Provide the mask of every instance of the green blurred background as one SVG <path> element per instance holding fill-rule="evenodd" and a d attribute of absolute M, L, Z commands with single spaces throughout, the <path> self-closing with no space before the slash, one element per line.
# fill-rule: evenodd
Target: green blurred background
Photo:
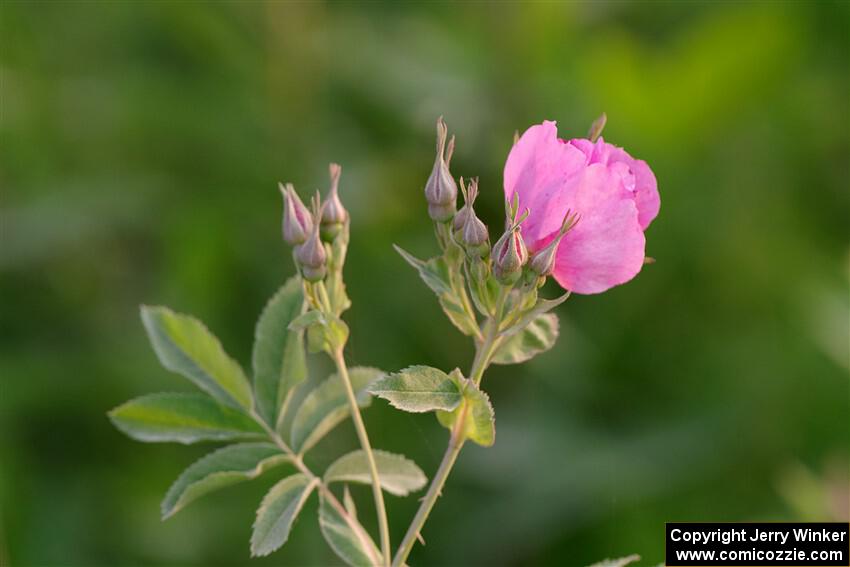
<path fill-rule="evenodd" d="M 347 280 L 351 297 L 349 361 L 394 370 L 412 363 L 468 368 L 472 348 L 443 317 L 430 293 L 390 247 L 395 242 L 423 257 L 435 250 L 421 190 L 433 163 L 434 119 L 442 113 L 458 139 L 452 173 L 482 178 L 481 215 L 493 226 L 500 224 L 502 167 L 514 132 L 544 119 L 556 119 L 563 137 L 580 136 L 603 110 L 610 116 L 604 137 L 650 163 L 658 178 L 663 210 L 648 232 L 648 254 L 658 259 L 632 282 L 602 295 L 572 298 L 559 309 L 563 333 L 555 349 L 526 365 L 494 368 L 485 379 L 497 413 L 497 445 L 466 448 L 410 560 L 413 565 L 580 565 L 637 552 L 648 566 L 662 562 L 664 521 L 847 520 L 850 437 L 848 363 L 848 272 L 850 268 L 850 3 L 387 3 L 13 2 L 0 3 L 0 561 L 13 565 L 332 565 L 338 563 L 321 539 L 311 501 L 284 549 L 262 560 L 248 560 L 248 542 L 255 509 L 276 475 L 208 496 L 166 522 L 159 521 L 159 500 L 175 477 L 210 446 L 147 445 L 131 441 L 112 428 L 104 412 L 133 396 L 159 390 L 192 390 L 188 382 L 159 368 L 138 320 L 139 303 L 162 303 L 203 318 L 235 357 L 248 366 L 254 320 L 266 299 L 294 270 L 280 238 L 280 181 L 292 181 L 302 193 L 327 186 L 327 162 L 344 164 L 341 193 L 354 221 Z M 365 415 L 375 446 L 409 454 L 431 475 L 442 453 L 446 435 L 431 416 L 402 414 L 377 401 Z M 347 423 L 312 455 L 319 465 L 357 444 Z M 392 532 L 397 543 L 416 507 L 416 498 L 389 499 Z M 355 493 L 367 522 L 373 518 L 368 488 Z"/>

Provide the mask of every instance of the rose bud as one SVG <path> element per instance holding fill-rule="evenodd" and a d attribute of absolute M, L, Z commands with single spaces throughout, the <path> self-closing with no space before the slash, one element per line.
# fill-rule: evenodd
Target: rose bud
<path fill-rule="evenodd" d="M 519 224 L 515 224 L 507 230 L 494 246 L 492 251 L 493 265 L 493 274 L 499 282 L 505 285 L 511 285 L 519 279 L 522 269 L 528 258 L 528 253 L 520 232 Z"/>
<path fill-rule="evenodd" d="M 456 212 L 457 186 L 449 171 L 449 164 L 454 145 L 454 137 L 449 142 L 448 153 L 446 150 L 447 127 L 441 116 L 437 122 L 437 152 L 434 165 L 425 187 L 425 196 L 428 203 L 429 216 L 436 222 L 445 222 L 451 219 Z"/>
<path fill-rule="evenodd" d="M 289 245 L 294 246 L 304 242 L 312 230 L 313 226 L 313 219 L 310 213 L 298 196 L 290 182 L 285 185 L 278 184 L 284 200 L 284 208 L 282 224 L 282 228 L 283 240 Z"/>
<path fill-rule="evenodd" d="M 320 237 L 320 228 L 318 223 L 314 223 L 313 229 L 306 241 L 295 249 L 295 259 L 305 280 L 313 282 L 322 280 L 326 274 L 327 254 L 323 243 Z M 314 217 L 321 218 L 323 206 L 320 206 L 320 198 L 318 192 L 313 201 Z"/>
<path fill-rule="evenodd" d="M 486 255 L 489 250 L 489 235 L 487 227 L 476 215 L 474 211 L 474 202 L 478 194 L 478 179 L 473 179 L 470 183 L 468 191 L 464 191 L 466 203 L 464 207 L 467 211 L 466 220 L 462 228 L 460 240 L 467 252 L 472 257 L 480 257 Z M 461 179 L 461 188 L 464 189 L 463 183 Z"/>
<path fill-rule="evenodd" d="M 348 213 L 340 201 L 338 194 L 338 185 L 341 172 L 341 166 L 337 164 L 330 164 L 329 168 L 331 181 L 331 186 L 327 197 L 325 201 L 321 221 L 321 233 L 323 238 L 327 241 L 332 241 L 335 236 L 339 233 L 348 218 Z"/>
<path fill-rule="evenodd" d="M 566 234 L 579 220 L 579 216 L 567 211 L 561 228 L 558 233 L 552 241 L 542 249 L 532 254 L 529 264 L 531 271 L 539 276 L 547 277 L 553 273 L 555 267 L 557 250 L 561 240 Z"/>

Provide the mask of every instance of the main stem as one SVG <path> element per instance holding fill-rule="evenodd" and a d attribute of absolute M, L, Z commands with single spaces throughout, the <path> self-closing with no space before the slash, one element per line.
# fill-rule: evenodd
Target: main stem
<path fill-rule="evenodd" d="M 401 567 L 407 559 L 419 534 L 439 496 L 453 466 L 465 441 L 463 434 L 463 426 L 468 408 L 468 404 L 464 401 L 457 420 L 451 432 L 449 443 L 440 465 L 419 508 L 406 533 L 404 538 L 397 551 L 391 567 Z M 469 377 L 477 386 L 480 382 L 500 339 L 498 332 L 498 327 L 505 296 L 507 292 L 503 289 L 498 301 L 495 317 L 488 319 L 484 332 L 484 340 L 478 345 Z"/>
<path fill-rule="evenodd" d="M 377 467 L 374 456 L 351 382 L 348 371 L 341 348 L 337 348 L 332 357 L 336 365 L 339 376 L 344 384 L 349 403 L 354 424 L 361 446 L 366 455 L 372 480 L 372 487 L 378 519 L 383 559 L 386 566 L 390 566 L 391 558 L 391 550 L 389 530 L 386 509 L 383 497 L 383 493 Z"/>

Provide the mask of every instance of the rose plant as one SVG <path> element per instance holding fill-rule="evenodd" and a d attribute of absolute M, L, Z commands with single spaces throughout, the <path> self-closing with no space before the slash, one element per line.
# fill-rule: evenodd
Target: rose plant
<path fill-rule="evenodd" d="M 168 490 L 160 508 L 164 519 L 209 492 L 279 469 L 286 471 L 259 504 L 250 543 L 251 555 L 266 555 L 284 545 L 303 506 L 313 493 L 318 493 L 320 530 L 338 558 L 350 565 L 402 566 L 407 560 L 461 450 L 468 441 L 487 447 L 495 443 L 494 409 L 481 381 L 490 364 L 520 364 L 553 347 L 558 334 L 558 318 L 552 311 L 573 293 L 596 294 L 632 279 L 645 263 L 645 230 L 659 212 L 656 179 L 647 164 L 603 140 L 604 115 L 591 128 L 587 138 L 560 140 L 554 121 L 532 126 L 516 140 L 504 167 L 505 229 L 491 247 L 489 229 L 473 209 L 480 190 L 478 178 L 456 180 L 449 171 L 454 145 L 442 118 L 437 121 L 437 154 L 424 190 L 428 213 L 434 223 L 438 254 L 424 261 L 396 246 L 397 251 L 419 274 L 452 324 L 475 343 L 475 356 L 468 371 L 414 365 L 388 374 L 372 367 L 348 367 L 343 353 L 350 331 L 342 316 L 351 305 L 342 276 L 351 229 L 349 215 L 339 198 L 340 166 L 330 165 L 330 188 L 324 200 L 316 193 L 307 208 L 291 184 L 280 185 L 284 204 L 282 231 L 298 271 L 269 301 L 256 324 L 251 379 L 202 322 L 164 307 L 142 306 L 141 317 L 155 352 L 163 366 L 190 379 L 202 392 L 146 394 L 108 412 L 114 425 L 134 439 L 147 442 L 227 442 L 187 468 Z M 374 449 L 360 413 L 377 396 L 402 411 L 433 414 L 448 431 L 447 449 L 430 482 L 417 465 L 404 456 Z M 321 473 L 307 464 L 307 452 L 346 418 L 352 419 L 361 447 L 338 458 Z M 383 492 L 403 497 L 429 484 L 419 509 L 393 552 Z M 360 522 L 347 486 L 351 483 L 371 485 L 379 534 L 378 544 Z M 335 374 L 318 383 L 307 379 L 307 352 L 326 354 L 337 368 Z M 560 296 L 548 300 L 539 293 L 549 276 L 565 290 Z M 606 565 L 621 565 L 634 560 L 633 556 Z M 458 190 L 465 199 L 457 210 Z"/>

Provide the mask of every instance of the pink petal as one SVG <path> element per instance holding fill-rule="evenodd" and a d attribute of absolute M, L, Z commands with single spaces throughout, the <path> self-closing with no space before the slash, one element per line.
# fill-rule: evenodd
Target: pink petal
<path fill-rule="evenodd" d="M 600 163 L 615 166 L 623 163 L 628 169 L 631 179 L 624 179 L 626 187 L 634 191 L 636 203 L 639 211 L 639 220 L 641 228 L 645 230 L 657 215 L 660 209 L 660 199 L 657 188 L 657 181 L 652 171 L 645 161 L 634 158 L 621 148 L 604 142 L 604 138 L 600 137 L 595 144 L 588 139 L 573 139 L 568 142 L 582 151 L 590 163 Z"/>
<path fill-rule="evenodd" d="M 583 174 L 573 184 L 570 191 L 570 198 L 563 204 L 582 215 L 579 222 L 563 239 L 558 249 L 554 277 L 562 287 L 580 294 L 590 294 L 599 293 L 630 280 L 641 270 L 644 258 L 645 241 L 633 193 L 625 185 L 622 175 L 614 169 L 598 163 L 586 167 Z"/>
<path fill-rule="evenodd" d="M 506 199 L 511 200 L 516 192 L 519 196 L 520 210 L 529 209 L 530 215 L 523 224 L 522 234 L 529 249 L 532 253 L 539 249 L 543 240 L 559 229 L 568 206 L 564 206 L 572 197 L 575 180 L 583 171 L 586 159 L 581 151 L 557 138 L 556 122 L 546 121 L 542 124 L 530 127 L 513 147 L 506 161 L 504 172 L 504 184 Z"/>

